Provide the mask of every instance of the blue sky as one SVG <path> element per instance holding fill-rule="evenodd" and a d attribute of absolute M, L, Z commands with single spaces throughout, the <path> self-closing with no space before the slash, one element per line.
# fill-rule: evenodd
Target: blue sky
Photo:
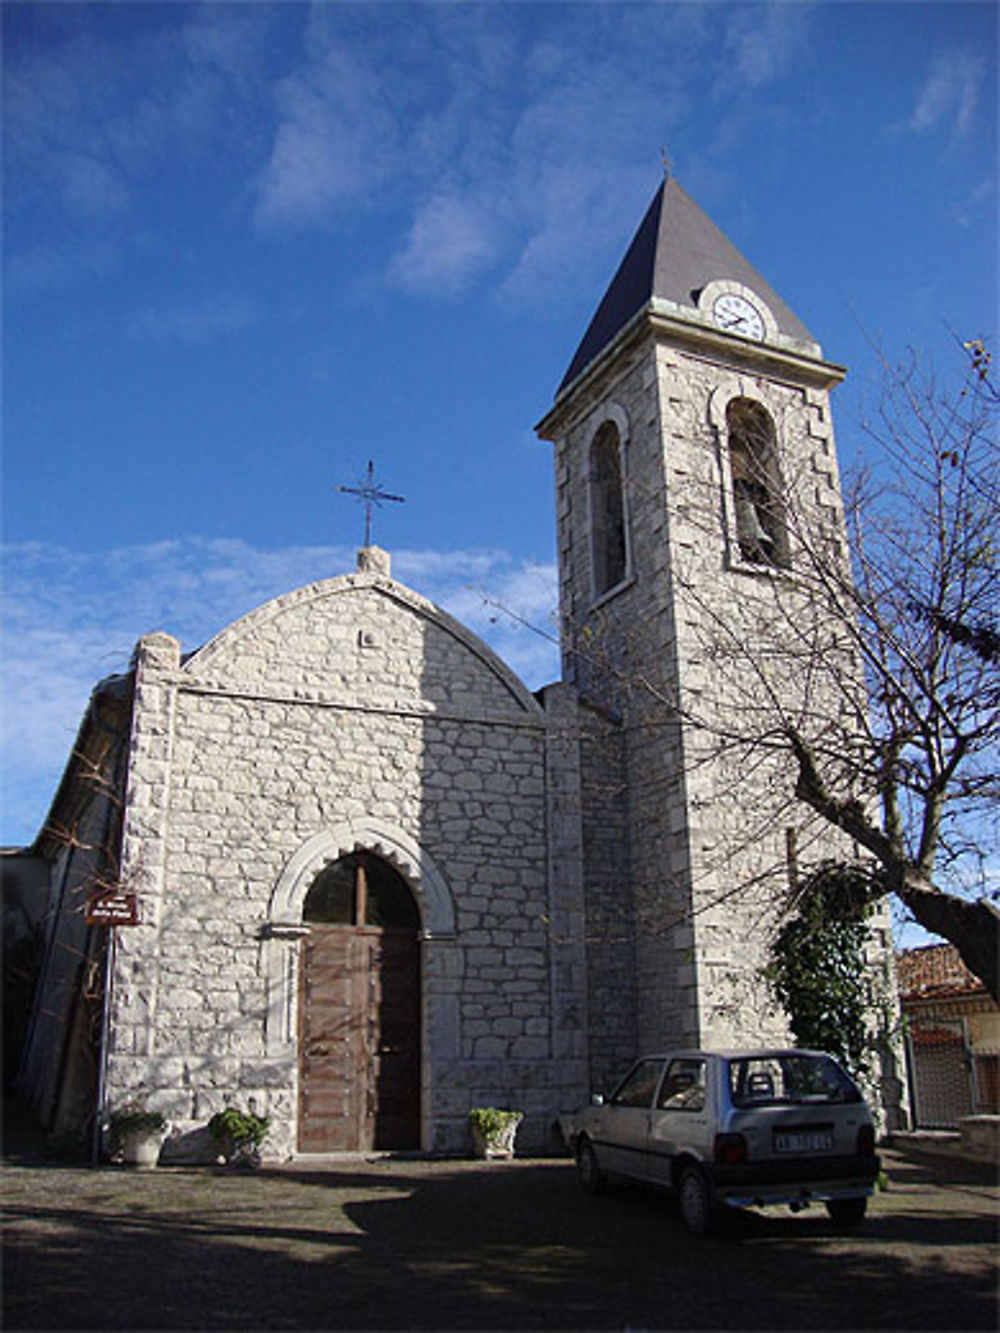
<path fill-rule="evenodd" d="M 124 667 L 140 634 L 166 628 L 190 650 L 247 609 L 298 584 L 351 570 L 364 527 L 361 509 L 333 488 L 357 481 L 372 457 L 382 482 L 408 499 L 376 515 L 375 539 L 393 552 L 393 572 L 485 634 L 533 686 L 555 674 L 554 656 L 542 637 L 494 619 L 483 592 L 544 625 L 555 595 L 550 449 L 533 435 L 601 294 L 659 182 L 664 145 L 680 181 L 851 373 L 835 402 L 840 454 L 849 461 L 863 444 L 857 422 L 875 372 L 873 340 L 895 354 L 911 345 L 953 361 L 952 332 L 995 340 L 997 311 L 997 8 L 992 4 L 297 4 L 17 4 L 4 4 L 4 594 L 3 842 L 29 842 L 42 820 L 94 681 Z"/>

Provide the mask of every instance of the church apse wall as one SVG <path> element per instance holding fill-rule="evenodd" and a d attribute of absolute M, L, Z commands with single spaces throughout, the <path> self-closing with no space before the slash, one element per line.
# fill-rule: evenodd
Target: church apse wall
<path fill-rule="evenodd" d="M 582 978 L 577 879 L 551 862 L 549 826 L 560 821 L 562 853 L 572 861 L 580 812 L 570 800 L 560 814 L 547 794 L 572 783 L 573 745 L 555 745 L 542 707 L 484 646 L 422 599 L 380 575 L 360 574 L 290 593 L 238 622 L 181 666 L 175 641 L 153 635 L 140 643 L 121 874 L 140 888 L 142 925 L 120 933 L 108 1058 L 108 1101 L 113 1105 L 141 1091 L 182 1131 L 194 1130 L 229 1101 L 272 1117 L 271 1153 L 393 1146 L 455 1152 L 467 1146 L 466 1112 L 476 1104 L 510 1105 L 526 1112 L 523 1141 L 541 1147 L 556 1114 L 586 1094 Z M 410 995 L 393 993 L 401 967 L 381 968 L 377 960 L 402 936 L 392 894 L 412 895 L 416 936 Z M 381 1144 L 364 1107 L 365 1062 L 377 1064 L 370 1103 L 410 1100 L 408 1116 L 383 1132 L 414 1141 Z M 324 1122 L 357 1118 L 359 1141 L 324 1140 Z M 310 890 L 324 873 L 325 905 L 311 922 Z M 340 993 L 331 973 L 353 975 L 354 993 Z"/>

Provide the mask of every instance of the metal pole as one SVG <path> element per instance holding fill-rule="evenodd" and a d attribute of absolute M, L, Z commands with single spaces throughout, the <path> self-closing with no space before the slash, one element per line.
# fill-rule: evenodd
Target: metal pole
<path fill-rule="evenodd" d="M 109 923 L 106 950 L 106 963 L 98 1083 L 92 1140 L 91 1167 L 97 1169 L 100 1159 L 100 1145 L 106 1088 L 107 1058 L 113 993 L 117 938 L 117 927 Z"/>

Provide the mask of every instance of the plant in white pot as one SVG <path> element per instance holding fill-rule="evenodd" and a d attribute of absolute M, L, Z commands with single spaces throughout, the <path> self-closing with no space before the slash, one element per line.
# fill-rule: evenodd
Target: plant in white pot
<path fill-rule="evenodd" d="M 167 1120 L 161 1112 L 147 1109 L 144 1103 L 138 1100 L 132 1100 L 115 1109 L 109 1117 L 109 1147 L 113 1156 L 120 1151 L 123 1159 L 127 1164 L 145 1168 L 156 1167 L 167 1128 Z"/>
<path fill-rule="evenodd" d="M 514 1143 L 517 1130 L 523 1116 L 521 1112 L 488 1107 L 478 1107 L 470 1110 L 468 1118 L 472 1134 L 474 1155 L 483 1158 L 511 1158 L 514 1154 Z"/>
<path fill-rule="evenodd" d="M 266 1137 L 269 1127 L 269 1118 L 260 1116 L 251 1111 L 242 1111 L 230 1105 L 210 1118 L 208 1127 L 227 1165 L 254 1167 L 260 1166 L 260 1147 Z"/>

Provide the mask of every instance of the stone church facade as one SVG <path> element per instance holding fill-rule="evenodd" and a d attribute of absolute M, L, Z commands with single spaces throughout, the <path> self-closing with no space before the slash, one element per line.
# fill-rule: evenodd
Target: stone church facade
<path fill-rule="evenodd" d="M 354 572 L 287 593 L 239 620 L 189 657 L 167 633 L 141 639 L 129 672 L 97 687 L 47 824 L 29 854 L 49 867 L 45 960 L 19 1083 L 48 1125 L 68 1125 L 139 1095 L 171 1120 L 167 1156 L 194 1152 L 211 1113 L 233 1103 L 270 1116 L 269 1154 L 382 1150 L 464 1151 L 471 1106 L 508 1105 L 526 1113 L 518 1145 L 529 1152 L 551 1145 L 555 1118 L 618 1075 L 638 1050 L 680 1044 L 735 1045 L 788 1038 L 760 975 L 786 883 L 799 863 L 845 854 L 829 836 L 808 828 L 780 763 L 717 743 L 745 713 L 745 669 L 719 643 L 783 650 L 788 629 L 812 615 L 808 590 L 797 586 L 793 506 L 805 506 L 844 541 L 828 393 L 842 376 L 789 309 L 672 179 L 660 187 L 538 431 L 554 444 L 563 680 L 533 693 L 470 631 L 393 578 L 387 553 L 367 547 Z M 136 900 L 137 924 L 88 926 L 82 903 L 100 889 Z M 801 682 L 790 672 L 783 703 L 795 708 Z M 888 945 L 886 921 L 878 922 L 874 953 Z"/>

